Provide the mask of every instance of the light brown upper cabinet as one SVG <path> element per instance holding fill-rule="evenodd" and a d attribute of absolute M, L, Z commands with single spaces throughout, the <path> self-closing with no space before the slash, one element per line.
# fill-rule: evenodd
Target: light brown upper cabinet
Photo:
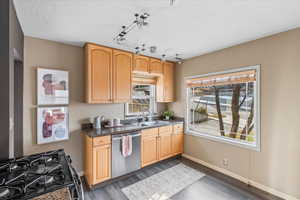
<path fill-rule="evenodd" d="M 174 63 L 169 62 L 165 62 L 164 65 L 164 102 L 171 102 L 175 101 L 174 96 Z"/>
<path fill-rule="evenodd" d="M 173 102 L 175 101 L 174 92 L 174 63 L 170 62 L 164 62 L 163 65 L 163 76 L 158 77 L 157 82 L 157 102 Z"/>
<path fill-rule="evenodd" d="M 139 55 L 134 55 L 134 59 L 133 72 L 138 73 L 148 73 L 149 71 L 150 58 L 145 56 Z"/>
<path fill-rule="evenodd" d="M 87 103 L 112 103 L 129 102 L 131 98 L 131 77 L 132 67 L 133 63 L 132 54 L 124 51 L 116 50 L 110 48 L 88 43 L 85 47 L 86 67 L 86 99 Z"/>
<path fill-rule="evenodd" d="M 133 55 L 130 53 L 122 51 L 117 50 L 113 50 L 113 87 L 114 85 L 113 94 L 113 100 L 115 103 L 124 102 L 129 102 L 131 99 L 131 89 L 132 79 L 131 75 L 133 60 Z"/>
<path fill-rule="evenodd" d="M 162 75 L 163 73 L 163 65 L 161 61 L 162 60 L 151 58 L 150 57 L 150 62 L 149 73 L 155 75 Z"/>
<path fill-rule="evenodd" d="M 85 47 L 86 65 L 86 101 L 89 103 L 112 103 L 112 58 L 113 53 L 112 49 L 91 44 L 87 44 Z"/>

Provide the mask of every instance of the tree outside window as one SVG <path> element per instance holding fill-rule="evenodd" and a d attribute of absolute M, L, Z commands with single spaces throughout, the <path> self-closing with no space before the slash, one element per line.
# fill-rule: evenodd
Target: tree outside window
<path fill-rule="evenodd" d="M 240 69 L 232 72 L 219 73 L 211 75 L 206 75 L 190 78 L 187 79 L 187 96 L 187 132 L 193 134 L 210 137 L 214 139 L 226 141 L 232 143 L 237 143 L 240 145 L 250 146 L 252 148 L 259 149 L 259 139 L 258 109 L 258 70 L 260 68 L 255 67 L 244 70 Z"/>

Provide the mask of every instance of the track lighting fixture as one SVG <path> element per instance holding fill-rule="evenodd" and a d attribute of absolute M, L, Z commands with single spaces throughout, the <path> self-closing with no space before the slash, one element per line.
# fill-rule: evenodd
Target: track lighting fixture
<path fill-rule="evenodd" d="M 140 53 L 140 48 L 139 47 L 135 47 L 135 54 L 139 55 Z"/>
<path fill-rule="evenodd" d="M 145 12 L 146 13 L 139 14 L 137 13 L 133 16 L 135 16 L 135 20 L 128 26 L 122 26 L 122 31 L 116 36 L 115 36 L 114 40 L 119 44 L 125 41 L 126 39 L 126 35 L 136 27 L 141 28 L 145 26 L 148 26 L 149 23 L 146 21 L 150 14 Z"/>
<path fill-rule="evenodd" d="M 146 49 L 146 45 L 144 44 L 142 44 L 142 48 L 141 51 L 145 51 Z"/>
<path fill-rule="evenodd" d="M 143 44 L 140 46 L 136 46 L 134 49 L 134 50 L 136 54 L 140 54 L 142 52 L 146 51 L 146 46 L 147 45 Z"/>
<path fill-rule="evenodd" d="M 179 54 L 176 54 L 175 56 L 175 60 L 176 60 L 178 64 L 183 64 L 183 60 L 180 56 L 179 58 Z"/>
<path fill-rule="evenodd" d="M 156 53 L 157 49 L 157 47 L 155 46 L 150 46 L 150 53 Z"/>
<path fill-rule="evenodd" d="M 176 0 L 169 0 L 170 4 L 170 6 L 173 6 L 176 2 Z"/>
<path fill-rule="evenodd" d="M 150 23 L 146 22 L 146 19 L 151 15 L 149 14 L 145 12 L 146 13 L 140 14 L 135 13 L 137 14 L 135 14 L 136 20 L 134 21 L 137 25 L 138 28 L 141 28 L 148 25 Z"/>
<path fill-rule="evenodd" d="M 127 34 L 135 28 L 142 28 L 149 25 L 148 24 L 147 19 L 149 18 L 150 14 L 146 12 L 140 13 L 142 14 L 136 13 L 134 15 L 135 19 L 131 24 L 127 26 L 124 25 L 120 28 L 122 28 L 121 32 L 117 34 L 114 38 L 115 41 L 120 45 L 126 46 L 126 48 L 134 49 L 133 50 L 133 52 L 138 55 L 142 53 L 149 52 L 153 54 L 155 54 L 159 53 L 157 50 L 157 46 L 148 46 L 144 43 L 140 45 L 135 43 L 136 44 L 128 44 L 127 37 L 126 39 Z M 178 55 L 180 54 L 176 54 L 174 59 L 175 59 L 178 64 L 182 64 L 183 63 L 183 59 Z M 161 55 L 161 59 L 162 61 L 166 61 L 166 55 L 165 53 Z M 174 5 L 178 0 L 170 0 L 170 5 Z"/>

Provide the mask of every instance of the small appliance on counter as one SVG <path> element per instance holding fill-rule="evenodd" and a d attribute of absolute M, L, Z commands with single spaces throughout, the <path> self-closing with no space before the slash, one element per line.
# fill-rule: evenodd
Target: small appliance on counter
<path fill-rule="evenodd" d="M 121 124 L 121 120 L 118 118 L 114 118 L 113 120 L 114 126 L 120 126 Z"/>
<path fill-rule="evenodd" d="M 23 157 L 0 162 L 0 200 L 13 200 L 38 199 L 44 198 L 48 195 L 52 197 L 55 196 L 53 200 L 58 199 L 84 200 L 82 184 L 79 176 L 71 163 L 72 163 L 70 156 L 66 155 L 63 149 L 52 151 Z M 50 194 L 54 194 L 55 192 L 56 194 L 51 196 Z"/>
<path fill-rule="evenodd" d="M 114 128 L 121 127 L 124 125 L 120 122 L 122 121 L 118 118 L 114 118 L 112 119 L 108 119 L 107 124 L 103 127 L 108 128 Z"/>
<path fill-rule="evenodd" d="M 94 118 L 94 128 L 97 129 L 101 129 L 102 125 L 103 124 L 101 124 L 104 119 L 104 116 L 100 116 L 102 117 L 98 116 Z"/>

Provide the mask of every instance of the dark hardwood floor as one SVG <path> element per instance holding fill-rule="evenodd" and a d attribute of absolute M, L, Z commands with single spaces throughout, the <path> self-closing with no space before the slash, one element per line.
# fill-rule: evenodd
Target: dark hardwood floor
<path fill-rule="evenodd" d="M 253 187 L 247 185 L 237 180 L 208 168 L 199 164 L 181 157 L 177 157 L 166 160 L 144 168 L 128 175 L 105 183 L 97 186 L 91 190 L 86 187 L 84 183 L 85 197 L 86 200 L 129 200 L 122 191 L 121 189 L 153 175 L 181 163 L 183 163 L 207 175 L 171 197 L 172 200 L 198 200 L 202 199 L 209 200 L 209 199 L 216 200 L 281 200 L 281 198 L 276 197 Z"/>

